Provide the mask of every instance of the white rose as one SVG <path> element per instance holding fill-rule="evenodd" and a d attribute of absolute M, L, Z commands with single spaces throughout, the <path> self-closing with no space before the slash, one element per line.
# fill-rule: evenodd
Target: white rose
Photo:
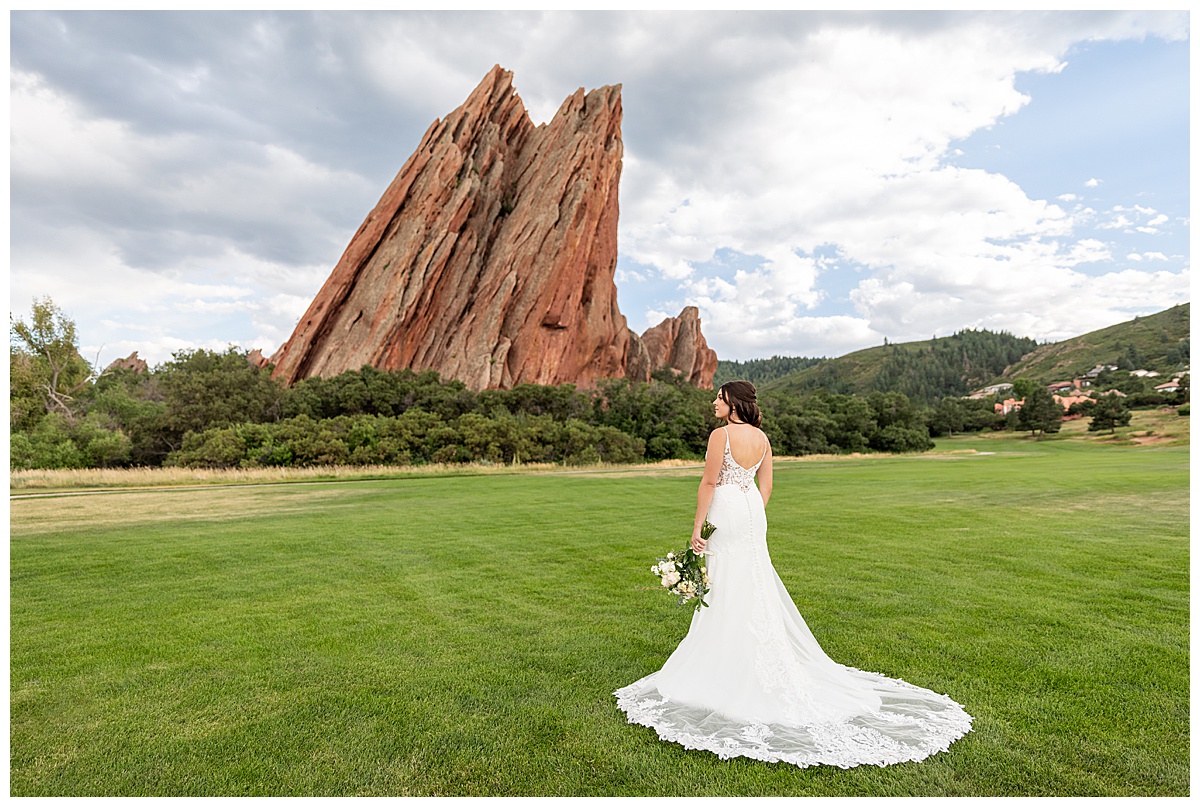
<path fill-rule="evenodd" d="M 669 560 L 673 560 L 675 556 L 673 552 L 668 552 L 667 559 Z"/>
<path fill-rule="evenodd" d="M 665 587 L 669 588 L 674 586 L 679 583 L 681 578 L 678 572 L 672 571 L 663 576 L 662 583 Z"/>

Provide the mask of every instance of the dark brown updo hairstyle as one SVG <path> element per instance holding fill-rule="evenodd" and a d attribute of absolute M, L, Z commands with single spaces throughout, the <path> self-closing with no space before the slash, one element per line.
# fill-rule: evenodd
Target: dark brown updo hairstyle
<path fill-rule="evenodd" d="M 719 389 L 718 396 L 728 404 L 740 420 L 756 427 L 761 427 L 762 415 L 757 403 L 757 396 L 756 389 L 751 382 L 740 380 L 726 382 Z"/>

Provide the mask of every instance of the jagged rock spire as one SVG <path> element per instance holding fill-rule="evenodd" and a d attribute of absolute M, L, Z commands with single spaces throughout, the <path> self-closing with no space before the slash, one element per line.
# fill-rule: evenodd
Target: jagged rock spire
<path fill-rule="evenodd" d="M 274 375 L 287 383 L 315 375 L 327 377 L 368 364 L 381 369 L 433 369 L 474 389 L 507 388 L 519 383 L 590 385 L 599 378 L 625 376 L 632 357 L 635 376 L 646 375 L 662 351 L 648 353 L 628 329 L 616 303 L 618 188 L 622 158 L 620 85 L 572 93 L 549 122 L 534 127 L 512 84 L 512 74 L 496 65 L 460 107 L 433 124 L 361 227 L 287 342 L 273 355 Z M 677 368 L 709 387 L 717 358 L 703 342 L 697 323 L 699 367 Z"/>

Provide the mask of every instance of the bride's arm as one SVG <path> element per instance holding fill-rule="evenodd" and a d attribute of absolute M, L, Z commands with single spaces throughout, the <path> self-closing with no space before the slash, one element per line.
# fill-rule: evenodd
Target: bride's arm
<path fill-rule="evenodd" d="M 719 428 L 710 433 L 703 475 L 699 485 L 697 496 L 697 507 L 691 541 L 693 551 L 702 552 L 706 543 L 700 536 L 701 528 L 707 516 L 723 460 L 724 452 L 724 432 Z"/>
<path fill-rule="evenodd" d="M 764 506 L 766 505 L 771 495 L 773 482 L 773 475 L 772 454 L 770 444 L 768 439 L 765 456 L 761 464 L 757 473 L 757 480 L 760 493 Z"/>

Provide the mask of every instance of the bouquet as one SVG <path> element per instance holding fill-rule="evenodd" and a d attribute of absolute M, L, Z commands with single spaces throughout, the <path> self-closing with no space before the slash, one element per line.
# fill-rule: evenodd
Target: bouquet
<path fill-rule="evenodd" d="M 651 572 L 659 578 L 663 587 L 678 597 L 678 606 L 696 599 L 695 609 L 708 606 L 703 597 L 709 592 L 707 569 L 703 561 L 703 555 L 694 552 L 689 544 L 682 553 L 668 552 L 665 558 L 659 558 L 657 564 L 651 567 Z M 701 537 L 706 541 L 716 528 L 706 520 L 701 528 Z"/>

